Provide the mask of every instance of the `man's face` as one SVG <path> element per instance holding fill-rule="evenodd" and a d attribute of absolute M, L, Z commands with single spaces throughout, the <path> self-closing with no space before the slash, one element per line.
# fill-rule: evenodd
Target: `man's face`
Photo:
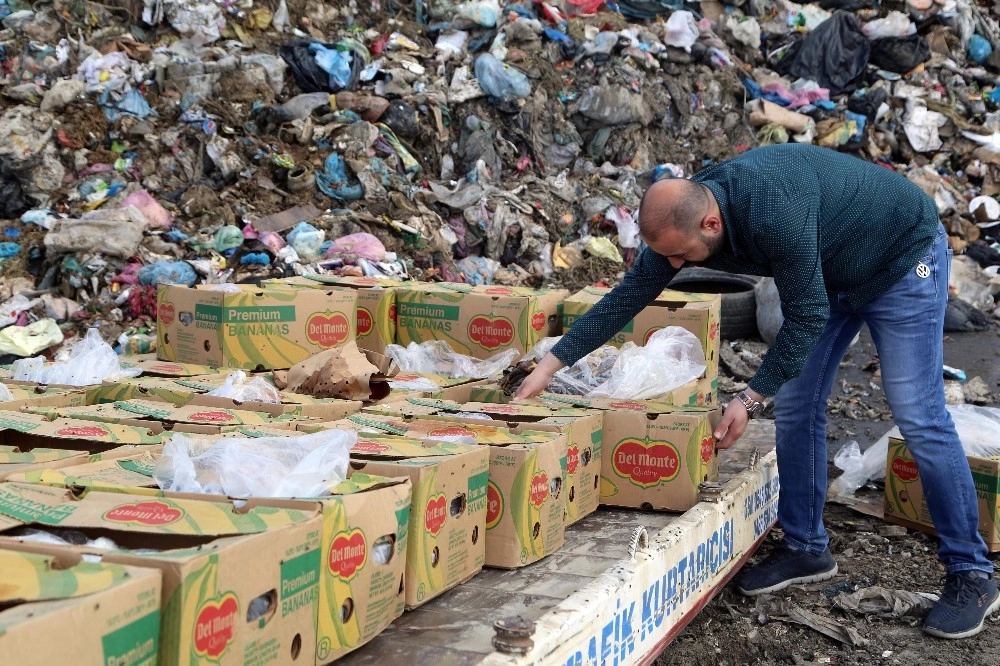
<path fill-rule="evenodd" d="M 699 230 L 693 233 L 686 233 L 672 226 L 661 229 L 655 240 L 643 238 L 644 242 L 655 252 L 664 256 L 674 268 L 679 269 L 687 263 L 698 264 L 706 260 L 717 252 L 721 246 L 722 240 L 721 236 L 710 236 Z"/>

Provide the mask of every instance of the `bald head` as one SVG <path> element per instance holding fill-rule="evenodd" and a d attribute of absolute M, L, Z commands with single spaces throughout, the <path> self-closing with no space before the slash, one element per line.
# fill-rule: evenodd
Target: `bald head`
<path fill-rule="evenodd" d="M 654 241 L 664 230 L 672 227 L 685 233 L 693 233 L 698 229 L 702 220 L 711 210 L 712 200 L 706 187 L 693 181 L 682 179 L 667 179 L 652 184 L 645 192 L 640 204 L 639 221 L 640 233 L 647 242 Z"/>

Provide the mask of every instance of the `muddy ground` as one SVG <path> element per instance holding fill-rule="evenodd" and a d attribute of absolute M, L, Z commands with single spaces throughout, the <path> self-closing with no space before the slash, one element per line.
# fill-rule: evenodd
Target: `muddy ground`
<path fill-rule="evenodd" d="M 841 505 L 828 503 L 824 517 L 840 572 L 832 581 L 789 589 L 764 599 L 746 599 L 729 585 L 662 654 L 655 666 L 744 666 L 790 664 L 827 664 L 839 666 L 865 666 L 877 664 L 947 664 L 951 666 L 1000 666 L 1000 613 L 988 620 L 981 635 L 962 641 L 945 641 L 924 635 L 920 629 L 922 617 L 883 618 L 851 614 L 833 607 L 836 595 L 869 586 L 916 592 L 939 593 L 944 571 L 936 559 L 937 539 L 912 531 L 896 537 L 884 522 Z M 829 412 L 830 457 L 851 439 L 859 442 L 863 449 L 875 442 L 893 423 L 881 419 L 887 407 L 880 391 L 870 386 L 878 383 L 873 345 L 866 332 L 845 358 Z M 970 379 L 980 375 L 993 393 L 990 404 L 995 407 L 1000 386 L 1000 337 L 996 329 L 982 333 L 949 333 L 945 343 L 945 363 L 965 369 Z M 845 643 L 832 639 L 807 626 L 792 621 L 795 606 L 855 631 L 855 638 Z M 757 555 L 765 554 L 780 538 L 780 529 L 774 528 Z M 877 499 L 882 497 L 877 490 L 862 491 Z M 852 418 L 876 412 L 876 418 Z M 838 472 L 831 464 L 831 476 Z M 992 557 L 1000 563 L 1000 553 Z M 844 408 L 848 405 L 867 409 Z"/>

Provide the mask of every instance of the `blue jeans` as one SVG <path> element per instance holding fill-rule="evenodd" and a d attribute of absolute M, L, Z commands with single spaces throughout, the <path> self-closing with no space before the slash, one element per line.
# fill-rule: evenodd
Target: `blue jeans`
<path fill-rule="evenodd" d="M 822 522 L 827 486 L 826 406 L 840 363 L 852 339 L 867 323 L 880 358 L 882 383 L 894 420 L 916 461 L 929 511 L 940 537 L 939 558 L 950 573 L 967 570 L 993 571 L 984 542 L 978 532 L 978 506 L 970 468 L 943 397 L 943 322 L 947 300 L 951 250 L 943 227 L 939 225 L 937 238 L 925 257 L 886 293 L 856 311 L 848 306 L 842 294 L 830 294 L 830 318 L 822 335 L 799 376 L 783 385 L 775 397 L 777 459 L 781 483 L 778 516 L 788 548 L 819 555 L 828 547 L 829 539 Z"/>

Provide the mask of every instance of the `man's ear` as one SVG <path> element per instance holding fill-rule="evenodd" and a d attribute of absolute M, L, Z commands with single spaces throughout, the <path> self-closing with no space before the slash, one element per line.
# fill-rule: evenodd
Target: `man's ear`
<path fill-rule="evenodd" d="M 712 214 L 704 217 L 702 219 L 700 227 L 703 233 L 710 235 L 716 235 L 722 232 L 723 228 L 723 224 L 721 218 L 716 215 Z"/>

